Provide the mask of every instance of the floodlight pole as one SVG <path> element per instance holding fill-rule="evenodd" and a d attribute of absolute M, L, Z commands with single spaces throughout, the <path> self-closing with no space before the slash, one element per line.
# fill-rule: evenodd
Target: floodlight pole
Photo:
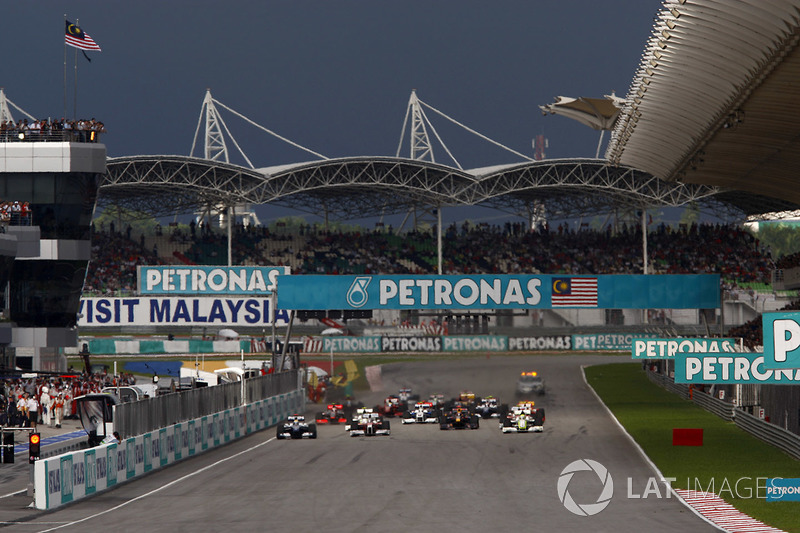
<path fill-rule="evenodd" d="M 648 275 L 648 258 L 647 235 L 647 226 L 646 219 L 647 215 L 646 210 L 643 205 L 642 212 L 642 217 L 641 221 L 642 229 L 643 253 L 643 274 Z"/>
<path fill-rule="evenodd" d="M 232 215 L 235 216 L 235 212 L 233 206 L 229 206 L 226 208 L 227 222 L 227 243 L 228 263 L 228 267 L 232 267 Z"/>
<path fill-rule="evenodd" d="M 642 206 L 642 217 L 641 221 L 642 231 L 643 253 L 643 274 L 648 275 L 648 264 L 647 241 L 647 215 L 645 206 Z M 648 311 L 647 309 L 643 309 L 643 323 L 646 324 L 648 323 L 648 319 L 647 315 Z"/>
<path fill-rule="evenodd" d="M 437 207 L 437 250 L 438 258 L 437 260 L 438 274 L 442 275 L 443 271 L 442 264 L 443 257 L 442 248 L 442 212 L 441 205 Z"/>

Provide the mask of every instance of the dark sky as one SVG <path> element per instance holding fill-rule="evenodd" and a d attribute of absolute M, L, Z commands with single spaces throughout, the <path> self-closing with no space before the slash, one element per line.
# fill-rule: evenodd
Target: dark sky
<path fill-rule="evenodd" d="M 549 139 L 548 158 L 594 157 L 599 133 L 562 116 L 543 116 L 537 106 L 551 103 L 557 95 L 600 97 L 613 91 L 620 96 L 626 95 L 661 0 L 542 0 L 479 2 L 468 0 L 385 1 L 337 0 L 252 1 L 234 0 L 143 0 L 120 2 L 42 0 L 34 2 L 5 2 L 2 9 L 7 36 L 0 83 L 9 99 L 36 117 L 63 116 L 65 95 L 64 14 L 102 46 L 102 52 L 88 52 L 91 62 L 78 55 L 77 117 L 102 119 L 109 132 L 104 138 L 110 156 L 189 153 L 206 88 L 210 88 L 214 98 L 266 128 L 326 156 L 395 155 L 410 93 L 415 88 L 420 99 L 473 129 L 513 149 L 532 156 L 531 139 L 541 133 Z M 311 156 L 279 141 L 223 110 L 224 121 L 256 167 L 310 160 Z M 427 112 L 445 142 L 466 169 L 520 160 Z M 67 49 L 66 116 L 74 116 L 74 48 Z M 441 148 L 435 151 L 438 162 L 450 164 Z M 244 161 L 232 154 L 233 163 Z M 407 140 L 402 155 L 408 155 Z"/>

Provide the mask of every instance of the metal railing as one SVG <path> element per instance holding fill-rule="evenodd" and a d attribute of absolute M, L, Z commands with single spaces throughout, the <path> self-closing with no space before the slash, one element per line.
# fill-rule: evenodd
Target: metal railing
<path fill-rule="evenodd" d="M 684 384 L 676 384 L 673 379 L 663 374 L 660 374 L 655 372 L 647 371 L 646 374 L 650 380 L 684 399 L 689 399 L 689 387 Z"/>
<path fill-rule="evenodd" d="M 800 436 L 758 417 L 754 416 L 743 410 L 735 407 L 732 403 L 717 399 L 705 393 L 695 392 L 692 396 L 693 402 L 725 420 L 732 421 L 740 428 L 766 443 L 775 446 L 796 459 L 800 459 Z M 673 379 L 667 376 L 648 371 L 647 375 L 651 381 L 673 391 L 682 384 L 675 384 Z"/>
<path fill-rule="evenodd" d="M 49 130 L 45 131 L 31 130 L 14 130 L 6 130 L 0 131 L 0 143 L 15 142 L 82 142 L 95 143 L 99 142 L 100 132 L 93 130 Z"/>
<path fill-rule="evenodd" d="M 116 405 L 114 409 L 114 426 L 123 438 L 142 434 L 177 423 L 209 415 L 281 394 L 285 394 L 298 389 L 298 371 L 290 371 L 247 379 L 244 383 L 236 382 L 160 395 L 153 398 Z M 242 397 L 244 391 L 245 402 Z"/>
<path fill-rule="evenodd" d="M 734 412 L 735 406 L 731 403 L 714 397 L 708 394 L 701 392 L 697 392 L 692 395 L 693 402 L 701 407 L 727 421 L 732 421 L 734 417 Z"/>
<path fill-rule="evenodd" d="M 741 410 L 735 409 L 733 421 L 737 426 L 765 442 L 777 447 L 796 459 L 800 459 L 800 436 L 790 432 L 782 428 Z"/>

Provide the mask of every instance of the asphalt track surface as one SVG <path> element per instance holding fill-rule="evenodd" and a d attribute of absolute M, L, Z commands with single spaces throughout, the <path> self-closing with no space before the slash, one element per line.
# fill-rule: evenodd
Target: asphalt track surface
<path fill-rule="evenodd" d="M 9 498 L 3 504 L 0 531 L 85 531 L 146 529 L 148 533 L 187 531 L 427 532 L 546 531 L 640 532 L 679 531 L 717 531 L 660 487 L 661 499 L 651 492 L 647 498 L 629 498 L 627 494 L 642 495 L 654 471 L 584 383 L 580 365 L 628 361 L 629 357 L 559 355 L 477 358 L 454 361 L 421 361 L 383 366 L 383 391 L 367 393 L 358 398 L 370 406 L 404 386 L 419 394 L 441 393 L 451 397 L 466 389 L 513 404 L 516 378 L 524 370 L 538 370 L 547 382 L 547 394 L 534 400 L 547 411 L 545 430 L 542 434 L 501 434 L 496 421 L 483 420 L 480 429 L 442 431 L 435 425 L 403 425 L 393 418 L 389 437 L 349 437 L 341 426 L 320 426 L 318 440 L 277 441 L 272 428 L 52 512 L 13 508 Z M 605 465 L 614 482 L 613 496 L 605 509 L 591 516 L 578 516 L 568 511 L 558 498 L 557 481 L 564 467 L 578 459 L 591 459 Z M 593 472 L 577 472 L 568 485 L 568 492 L 578 504 L 596 503 L 603 484 Z M 306 416 L 313 416 L 320 406 L 310 405 Z"/>

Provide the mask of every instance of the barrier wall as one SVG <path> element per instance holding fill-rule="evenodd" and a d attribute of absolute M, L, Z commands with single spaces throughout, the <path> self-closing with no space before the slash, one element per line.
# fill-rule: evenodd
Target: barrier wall
<path fill-rule="evenodd" d="M 731 403 L 720 400 L 706 394 L 698 392 L 692 395 L 693 402 L 708 411 L 728 421 L 732 421 L 740 428 L 763 441 L 777 447 L 796 459 L 800 459 L 800 436 L 778 426 L 752 415 L 741 409 L 737 408 Z M 688 385 L 675 384 L 672 378 L 651 372 L 647 372 L 648 377 L 654 382 L 681 396 L 688 400 Z"/>
<path fill-rule="evenodd" d="M 118 444 L 108 444 L 38 460 L 34 466 L 34 504 L 37 509 L 49 510 L 111 488 L 120 483 L 131 480 L 157 469 L 275 425 L 289 415 L 305 411 L 305 394 L 301 389 L 292 392 L 184 422 L 124 440 Z"/>
<path fill-rule="evenodd" d="M 632 338 L 640 338 L 650 336 L 646 334 L 619 333 L 529 336 L 525 337 L 497 335 L 439 336 L 386 336 L 305 338 L 303 348 L 303 354 L 354 353 L 429 352 L 521 351 L 568 351 L 631 350 Z"/>

